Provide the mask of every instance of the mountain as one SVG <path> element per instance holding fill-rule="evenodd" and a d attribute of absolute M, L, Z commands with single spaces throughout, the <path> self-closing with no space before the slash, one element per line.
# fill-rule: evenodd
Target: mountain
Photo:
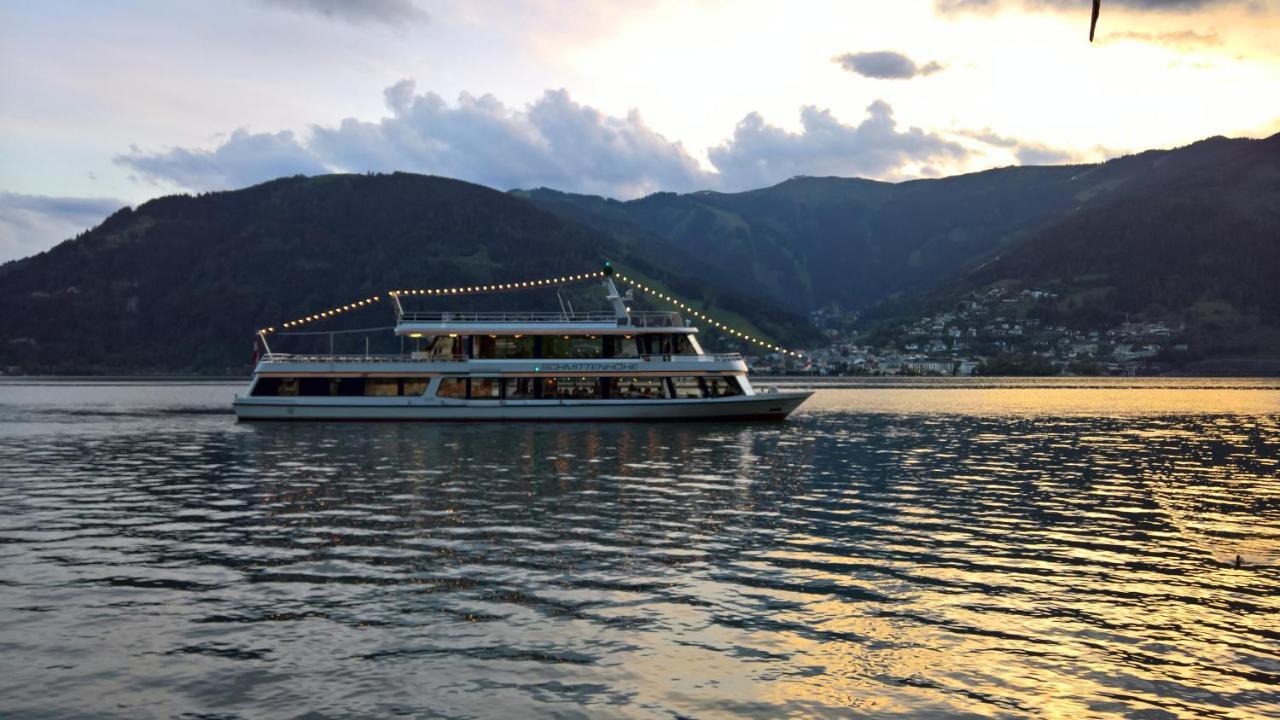
<path fill-rule="evenodd" d="M 919 294 L 998 257 L 1010 258 L 998 267 L 1013 273 L 1058 265 L 1099 231 L 1091 222 L 1122 228 L 1123 203 L 1147 193 L 1173 192 L 1203 173 L 1203 185 L 1220 191 L 1193 204 L 1182 202 L 1176 208 L 1195 215 L 1197 239 L 1214 227 L 1255 237 L 1277 236 L 1265 211 L 1250 224 L 1235 227 L 1239 212 L 1258 203 L 1278 205 L 1265 182 L 1244 176 L 1248 158 L 1277 142 L 1216 138 L 1178 149 L 1148 152 L 1094 165 L 1004 168 L 947 178 L 888 183 L 857 179 L 798 177 L 769 188 L 739 193 L 660 193 L 628 203 L 543 189 L 517 192 L 543 208 L 594 227 L 621 241 L 633 243 L 665 241 L 709 262 L 703 273 L 801 311 L 833 304 L 858 311 L 893 296 Z M 1166 242 L 1177 226 L 1132 226 L 1131 233 L 1155 232 L 1150 243 Z M 1226 256 L 1211 271 L 1232 272 L 1231 261 Z M 1160 267 L 1135 269 L 1159 282 Z"/>
<path fill-rule="evenodd" d="M 969 267 L 1018 240 L 1048 218 L 1068 212 L 1079 189 L 1070 181 L 1078 170 L 1067 167 L 1021 167 L 948 178 L 894 184 L 860 179 L 799 177 L 769 188 L 739 193 L 660 193 L 627 203 L 542 189 L 519 193 L 541 207 L 592 226 L 625 242 L 664 240 L 717 266 L 707 272 L 800 311 L 833 304 L 851 308 L 863 307 L 899 291 L 928 288 L 962 268 Z"/>
<path fill-rule="evenodd" d="M 1103 329 L 1127 319 L 1158 320 L 1181 334 L 1168 344 L 1200 357 L 1280 355 L 1280 142 L 1279 135 L 1263 140 L 1213 138 L 1181 148 L 1146 152 L 1094 165 L 1004 168 L 954 177 L 894 183 L 838 178 L 795 178 L 772 187 L 743 193 L 662 193 L 627 202 L 541 189 L 503 193 L 461 181 L 402 173 L 285 178 L 237 191 L 167 197 L 118 211 L 92 230 L 37 256 L 0 265 L 0 365 L 44 372 L 245 371 L 252 330 L 395 288 L 489 283 L 590 271 L 607 257 L 638 278 L 723 317 L 731 325 L 785 344 L 816 345 L 820 335 L 801 313 L 836 305 L 882 336 L 960 303 L 1017 289 L 1044 298 L 1017 310 L 1044 325 Z M 454 307 L 489 309 L 558 301 L 544 293 L 526 298 L 456 297 Z M 383 306 L 342 317 L 325 328 L 386 325 L 389 311 Z M 568 303 L 599 303 L 598 292 L 566 289 Z M 325 337 L 290 341 L 318 349 Z M 338 342 L 362 342 L 355 334 Z"/>
<path fill-rule="evenodd" d="M 699 262 L 664 242 L 646 243 L 641 253 L 609 236 L 540 209 L 522 199 L 473 184 L 443 178 L 399 173 L 387 175 L 337 175 L 284 178 L 237 191 L 164 197 L 114 213 L 99 226 L 42 254 L 0 265 L 0 368 L 20 367 L 25 372 L 101 373 L 152 372 L 247 372 L 254 330 L 397 288 L 485 284 L 593 271 L 608 257 L 627 272 L 733 320 L 735 326 L 785 343 L 813 341 L 817 333 L 804 319 L 685 271 Z M 482 296 L 450 298 L 456 309 L 558 308 L 553 291 L 520 293 L 526 297 Z M 381 303 L 316 328 L 387 326 L 392 316 L 388 305 Z M 578 286 L 566 291 L 565 298 L 580 308 L 604 305 L 598 289 Z M 324 338 L 294 338 L 292 347 L 329 342 Z M 339 336 L 339 342 L 364 344 L 363 335 Z"/>
<path fill-rule="evenodd" d="M 1146 152 L 1077 171 L 1077 181 L 1092 187 L 1101 185 L 1095 175 L 1122 179 L 1041 228 L 1005 252 L 923 294 L 903 294 L 869 310 L 866 318 L 873 323 L 903 323 L 999 288 L 1005 290 L 1036 289 L 1053 295 L 1052 302 L 1038 302 L 1034 315 L 1044 323 L 1102 328 L 1128 322 L 1151 321 L 1181 328 L 1182 341 L 1196 356 L 1280 355 L 1280 134 L 1261 140 L 1213 138 L 1176 150 Z"/>

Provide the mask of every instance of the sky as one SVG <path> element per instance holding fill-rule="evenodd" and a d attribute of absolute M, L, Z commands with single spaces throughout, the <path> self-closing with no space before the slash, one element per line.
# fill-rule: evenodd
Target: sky
<path fill-rule="evenodd" d="M 223 0 L 203 3 L 160 0 L 0 0 L 0 262 L 40 252 L 96 224 L 113 210 L 163 195 L 239 188 L 284 175 L 400 170 L 451 176 L 503 190 L 541 186 L 628 199 L 659 191 L 738 191 L 771 185 L 797 175 L 834 175 L 894 181 L 948 175 L 1010 165 L 1092 162 L 1150 148 L 1181 146 L 1212 135 L 1263 137 L 1280 131 L 1280 0 L 1105 0 L 1095 43 L 1088 43 L 1089 0 L 841 0 L 661 2 L 374 0 Z"/>

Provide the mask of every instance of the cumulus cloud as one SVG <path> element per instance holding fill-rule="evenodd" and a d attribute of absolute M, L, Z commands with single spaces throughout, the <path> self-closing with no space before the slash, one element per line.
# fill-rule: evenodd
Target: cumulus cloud
<path fill-rule="evenodd" d="M 796 134 L 768 124 L 758 113 L 752 113 L 739 122 L 730 140 L 708 151 L 711 161 L 720 173 L 720 184 L 724 189 L 737 190 L 765 186 L 796 175 L 832 175 L 883 178 L 896 176 L 906 167 L 938 162 L 951 163 L 965 159 L 970 152 L 960 144 L 916 127 L 900 129 L 889 104 L 879 99 L 867 108 L 867 117 L 856 125 L 843 124 L 827 110 L 808 105 L 801 110 L 802 131 Z"/>
<path fill-rule="evenodd" d="M 174 148 L 158 152 L 146 152 L 133 145 L 129 153 L 114 158 L 115 163 L 130 168 L 143 178 L 157 183 L 164 182 L 194 190 L 215 190 L 242 187 L 285 175 L 325 173 L 330 170 L 297 141 L 291 130 L 274 133 L 251 133 L 243 128 L 233 132 L 227 141 L 212 151 L 198 149 Z"/>
<path fill-rule="evenodd" d="M 758 113 L 747 114 L 724 142 L 706 151 L 712 168 L 705 168 L 680 143 L 668 139 L 647 125 L 637 111 L 616 117 L 573 100 L 565 90 L 551 90 L 524 107 L 510 107 L 491 95 L 475 96 L 464 93 L 452 104 L 433 92 L 418 93 L 412 81 L 404 80 L 383 90 L 388 113 L 378 120 L 345 119 L 334 125 L 314 125 L 304 138 L 287 131 L 261 134 L 238 129 L 214 149 L 172 148 L 149 152 L 136 148 L 114 160 L 145 180 L 196 191 L 236 188 L 288 175 L 335 172 L 408 171 L 452 177 L 501 189 L 545 187 L 629 199 L 657 191 L 742 190 L 771 185 L 797 175 L 855 176 L 887 180 L 936 175 L 959 169 L 984 152 L 962 141 L 971 140 L 1005 150 L 1023 164 L 1053 164 L 1081 160 L 1073 151 L 1002 136 L 990 130 L 940 133 L 899 125 L 889 104 L 877 99 L 856 122 L 842 122 L 830 110 L 808 105 L 801 109 L 798 133 L 770 124 Z"/>
<path fill-rule="evenodd" d="M 339 168 L 380 170 L 407 169 L 456 177 L 500 188 L 548 186 L 609 195 L 631 197 L 662 189 L 689 190 L 705 187 L 712 180 L 680 143 L 668 140 L 647 125 L 636 110 L 618 118 L 572 100 L 565 90 L 548 91 L 524 109 L 510 108 L 491 95 L 476 97 L 464 93 L 452 106 L 435 93 L 415 94 L 413 82 L 406 80 L 386 89 L 385 96 L 391 115 L 374 123 L 350 119 L 333 128 L 314 127 L 311 148 L 320 156 Z"/>
<path fill-rule="evenodd" d="M 22 258 L 44 250 L 101 222 L 106 216 L 127 204 L 122 201 L 106 198 L 89 198 L 61 197 L 0 192 L 0 262 Z"/>
<path fill-rule="evenodd" d="M 943 69 L 942 65 L 935 61 L 931 61 L 923 65 L 919 65 L 902 53 L 886 50 L 851 53 L 846 53 L 832 59 L 846 70 L 865 77 L 880 79 L 909 79 L 934 73 Z"/>
<path fill-rule="evenodd" d="M 265 4 L 297 12 L 312 14 L 335 20 L 343 21 L 355 24 L 377 23 L 398 27 L 402 27 L 427 20 L 427 14 L 415 4 L 414 0 L 259 0 Z"/>

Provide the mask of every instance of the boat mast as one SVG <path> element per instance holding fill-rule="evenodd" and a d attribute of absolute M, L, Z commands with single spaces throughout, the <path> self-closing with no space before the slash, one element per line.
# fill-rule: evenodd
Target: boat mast
<path fill-rule="evenodd" d="M 612 279 L 613 269 L 611 262 L 606 260 L 603 267 L 602 284 L 606 292 L 606 299 L 610 301 L 616 316 L 617 320 L 625 320 L 628 316 L 629 312 L 625 304 L 624 300 L 629 299 L 629 295 L 624 297 L 617 288 Z"/>

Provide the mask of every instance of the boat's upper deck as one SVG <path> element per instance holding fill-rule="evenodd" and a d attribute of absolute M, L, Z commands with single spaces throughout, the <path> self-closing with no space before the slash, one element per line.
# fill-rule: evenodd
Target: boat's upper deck
<path fill-rule="evenodd" d="M 399 314 L 395 331 L 396 335 L 478 335 L 487 334 L 510 335 L 628 335 L 654 333 L 681 334 L 696 334 L 696 328 L 686 326 L 680 314 L 676 312 L 627 312 L 623 317 L 611 312 L 561 313 L 535 312 L 438 312 L 405 311 Z"/>

